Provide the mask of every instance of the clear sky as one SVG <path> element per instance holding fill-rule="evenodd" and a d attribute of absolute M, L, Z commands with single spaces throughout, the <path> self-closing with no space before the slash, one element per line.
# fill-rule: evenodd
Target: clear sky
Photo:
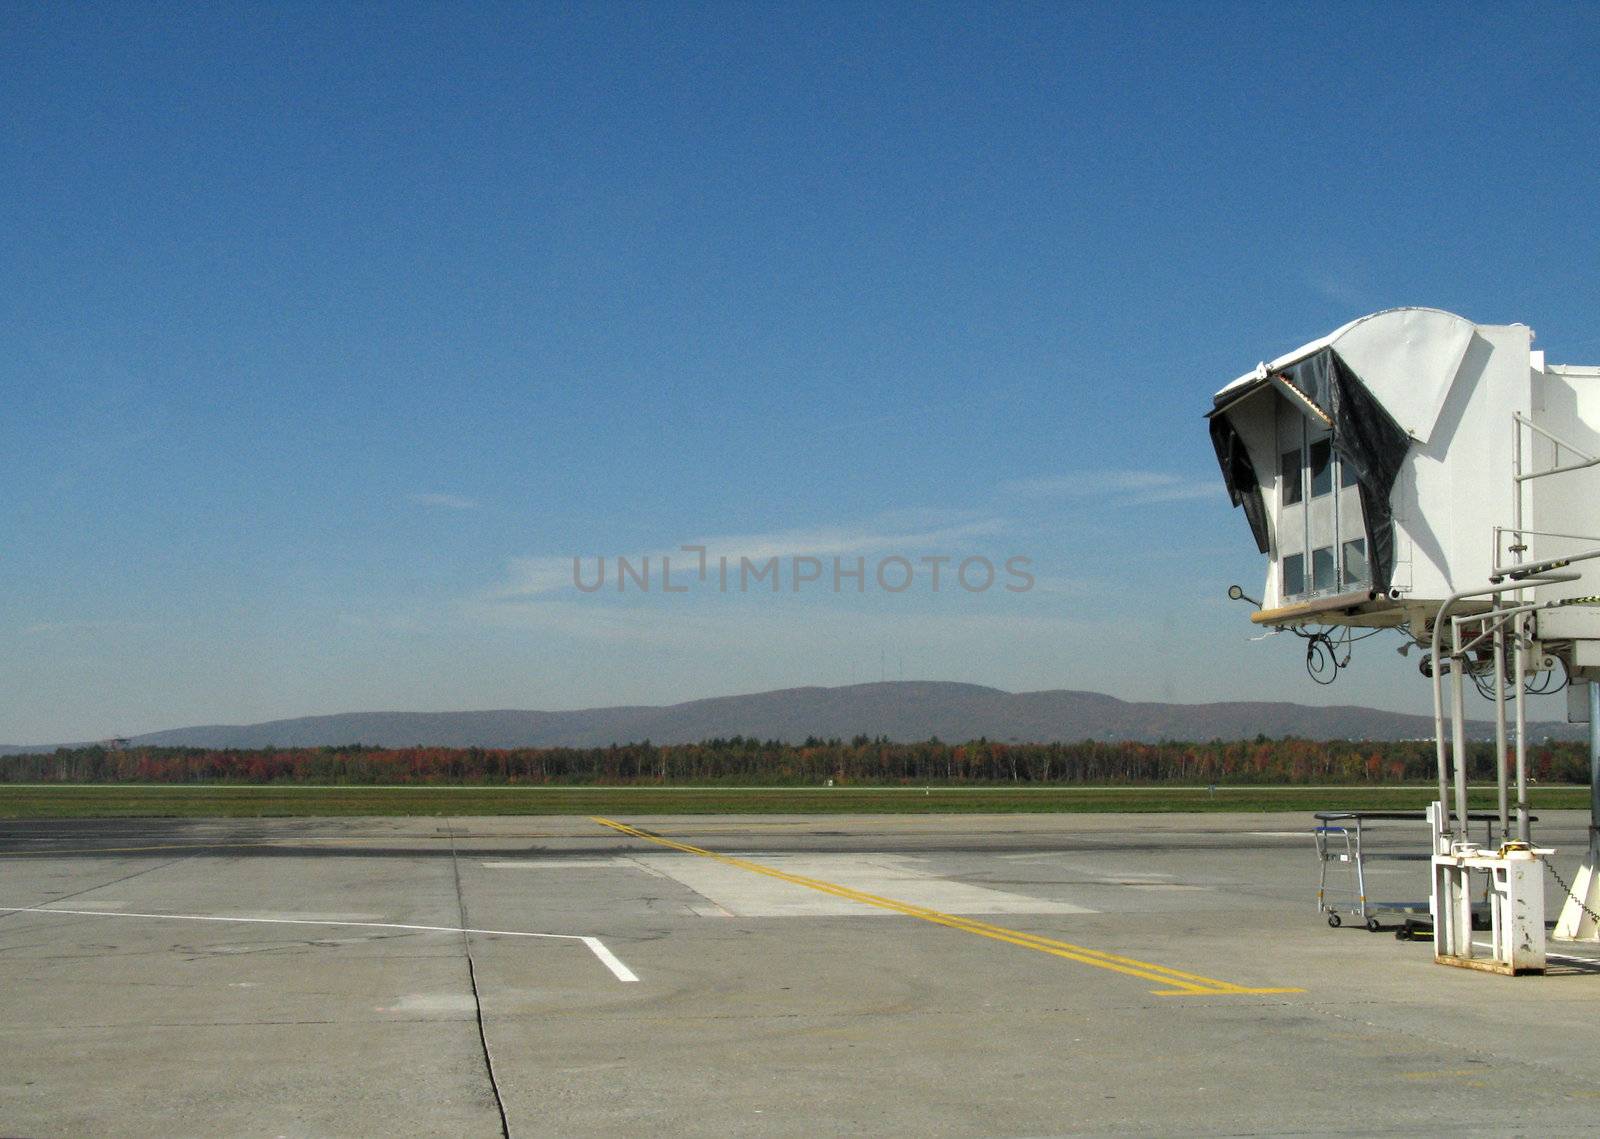
<path fill-rule="evenodd" d="M 1280 699 L 1424 709 L 1428 688 L 1387 637 L 1368 641 L 1335 687 L 1313 686 L 1291 637 L 1261 641 L 1226 586 L 1258 587 L 1264 564 L 1222 491 L 1201 417 L 1215 388 L 1361 313 L 1412 303 L 1533 327 L 1554 362 L 1600 363 L 1599 10 L 1592 5 L 650 4 L 637 6 L 12 4 L 0 6 L 0 446 L 0 742 L 49 741 L 346 710 L 583 707 L 900 677 L 1186 701 Z M 576 591 L 569 560 L 668 555 L 687 543 L 730 554 L 866 558 L 868 589 L 782 588 Z M 1032 590 L 930 588 L 929 557 L 1030 558 Z M 903 593 L 878 589 L 872 567 L 900 555 L 919 575 Z"/>

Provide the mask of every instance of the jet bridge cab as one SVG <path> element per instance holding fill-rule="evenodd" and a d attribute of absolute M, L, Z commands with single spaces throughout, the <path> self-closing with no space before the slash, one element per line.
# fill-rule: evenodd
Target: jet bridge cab
<path fill-rule="evenodd" d="M 1600 471 L 1590 469 L 1530 485 L 1535 477 L 1572 469 L 1600 451 L 1600 369 L 1551 366 L 1531 346 L 1533 333 L 1526 325 L 1479 325 L 1437 309 L 1403 308 L 1367 315 L 1243 375 L 1215 394 L 1209 430 L 1230 497 L 1244 512 L 1268 567 L 1256 623 L 1274 625 L 1408 626 L 1419 639 L 1445 597 L 1486 582 L 1506 565 L 1553 558 L 1596 544 L 1581 537 L 1600 533 Z M 1600 634 L 1599 613 L 1552 618 L 1558 632 L 1577 622 Z M 1600 590 L 1567 589 L 1568 596 Z"/>
<path fill-rule="evenodd" d="M 1557 924 L 1557 937 L 1600 943 L 1600 675 L 1600 368 L 1548 365 L 1526 325 L 1479 325 L 1440 310 L 1407 307 L 1364 316 L 1236 379 L 1217 393 L 1207 419 L 1226 486 L 1269 564 L 1255 623 L 1273 626 L 1396 627 L 1429 649 L 1424 664 L 1433 684 L 1440 797 L 1430 812 L 1434 833 L 1432 914 L 1439 962 L 1509 973 L 1544 971 L 1543 860 L 1554 852 L 1533 847 L 1529 830 L 1525 696 L 1535 675 L 1582 686 L 1590 729 L 1591 822 L 1589 851 Z M 1494 700 L 1500 845 L 1495 851 L 1469 841 L 1464 688 L 1467 677 Z M 1485 881 L 1494 906 L 1493 944 L 1487 957 L 1473 938 L 1471 902 L 1478 880 Z M 1515 836 L 1511 829 L 1509 739 L 1515 742 Z M 1447 673 L 1451 696 L 1447 717 L 1443 692 Z"/>

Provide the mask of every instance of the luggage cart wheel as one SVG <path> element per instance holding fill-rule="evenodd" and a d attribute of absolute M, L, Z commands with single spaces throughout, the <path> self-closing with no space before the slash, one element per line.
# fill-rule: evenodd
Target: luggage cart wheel
<path fill-rule="evenodd" d="M 1342 920 L 1339 914 L 1335 913 L 1330 913 L 1327 920 L 1330 927 L 1337 928 L 1342 925 Z"/>
<path fill-rule="evenodd" d="M 1413 923 L 1409 920 L 1395 930 L 1395 938 L 1400 941 L 1409 941 L 1413 940 L 1415 933 Z"/>
<path fill-rule="evenodd" d="M 1365 927 L 1368 932 L 1377 933 L 1380 928 L 1377 917 L 1368 917 L 1365 922 Z"/>

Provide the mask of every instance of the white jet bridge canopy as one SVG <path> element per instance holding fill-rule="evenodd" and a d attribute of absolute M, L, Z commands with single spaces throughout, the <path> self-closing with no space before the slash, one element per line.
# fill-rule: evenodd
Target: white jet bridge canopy
<path fill-rule="evenodd" d="M 1402 308 L 1365 316 L 1245 374 L 1220 390 L 1208 415 L 1211 436 L 1232 502 L 1243 508 L 1258 547 L 1270 560 L 1257 622 L 1267 624 L 1411 625 L 1416 630 L 1448 595 L 1491 578 L 1502 566 L 1574 552 L 1600 531 L 1600 470 L 1582 468 L 1582 461 L 1600 453 L 1600 370 L 1547 366 L 1526 325 L 1480 325 L 1438 309 Z M 1528 486 L 1536 476 L 1560 473 L 1560 478 Z"/>

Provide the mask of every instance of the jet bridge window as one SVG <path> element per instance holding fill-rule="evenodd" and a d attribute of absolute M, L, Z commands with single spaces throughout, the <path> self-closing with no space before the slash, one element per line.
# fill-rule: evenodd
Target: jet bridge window
<path fill-rule="evenodd" d="M 1312 442 L 1309 446 L 1309 462 L 1312 497 L 1316 498 L 1331 493 L 1333 486 L 1331 442 L 1326 438 Z"/>
<path fill-rule="evenodd" d="M 1284 605 L 1370 587 L 1371 579 L 1358 477 L 1335 449 L 1328 427 L 1309 419 L 1287 400 L 1280 400 L 1277 411 L 1278 486 L 1276 539 L 1281 599 Z"/>
<path fill-rule="evenodd" d="M 1344 541 L 1342 549 L 1343 555 L 1342 573 L 1346 581 L 1360 582 L 1368 580 L 1370 574 L 1365 549 L 1365 538 Z"/>
<path fill-rule="evenodd" d="M 1335 589 L 1338 583 L 1335 571 L 1334 555 L 1332 547 L 1322 547 L 1314 550 L 1312 555 L 1313 569 L 1313 591 L 1318 592 Z"/>
<path fill-rule="evenodd" d="M 1284 505 L 1298 505 L 1302 500 L 1302 458 L 1300 450 L 1296 449 L 1281 454 L 1280 467 L 1282 482 L 1282 500 Z"/>
<path fill-rule="evenodd" d="M 1286 597 L 1305 593 L 1304 554 L 1293 554 L 1284 557 L 1282 562 L 1283 592 Z"/>

